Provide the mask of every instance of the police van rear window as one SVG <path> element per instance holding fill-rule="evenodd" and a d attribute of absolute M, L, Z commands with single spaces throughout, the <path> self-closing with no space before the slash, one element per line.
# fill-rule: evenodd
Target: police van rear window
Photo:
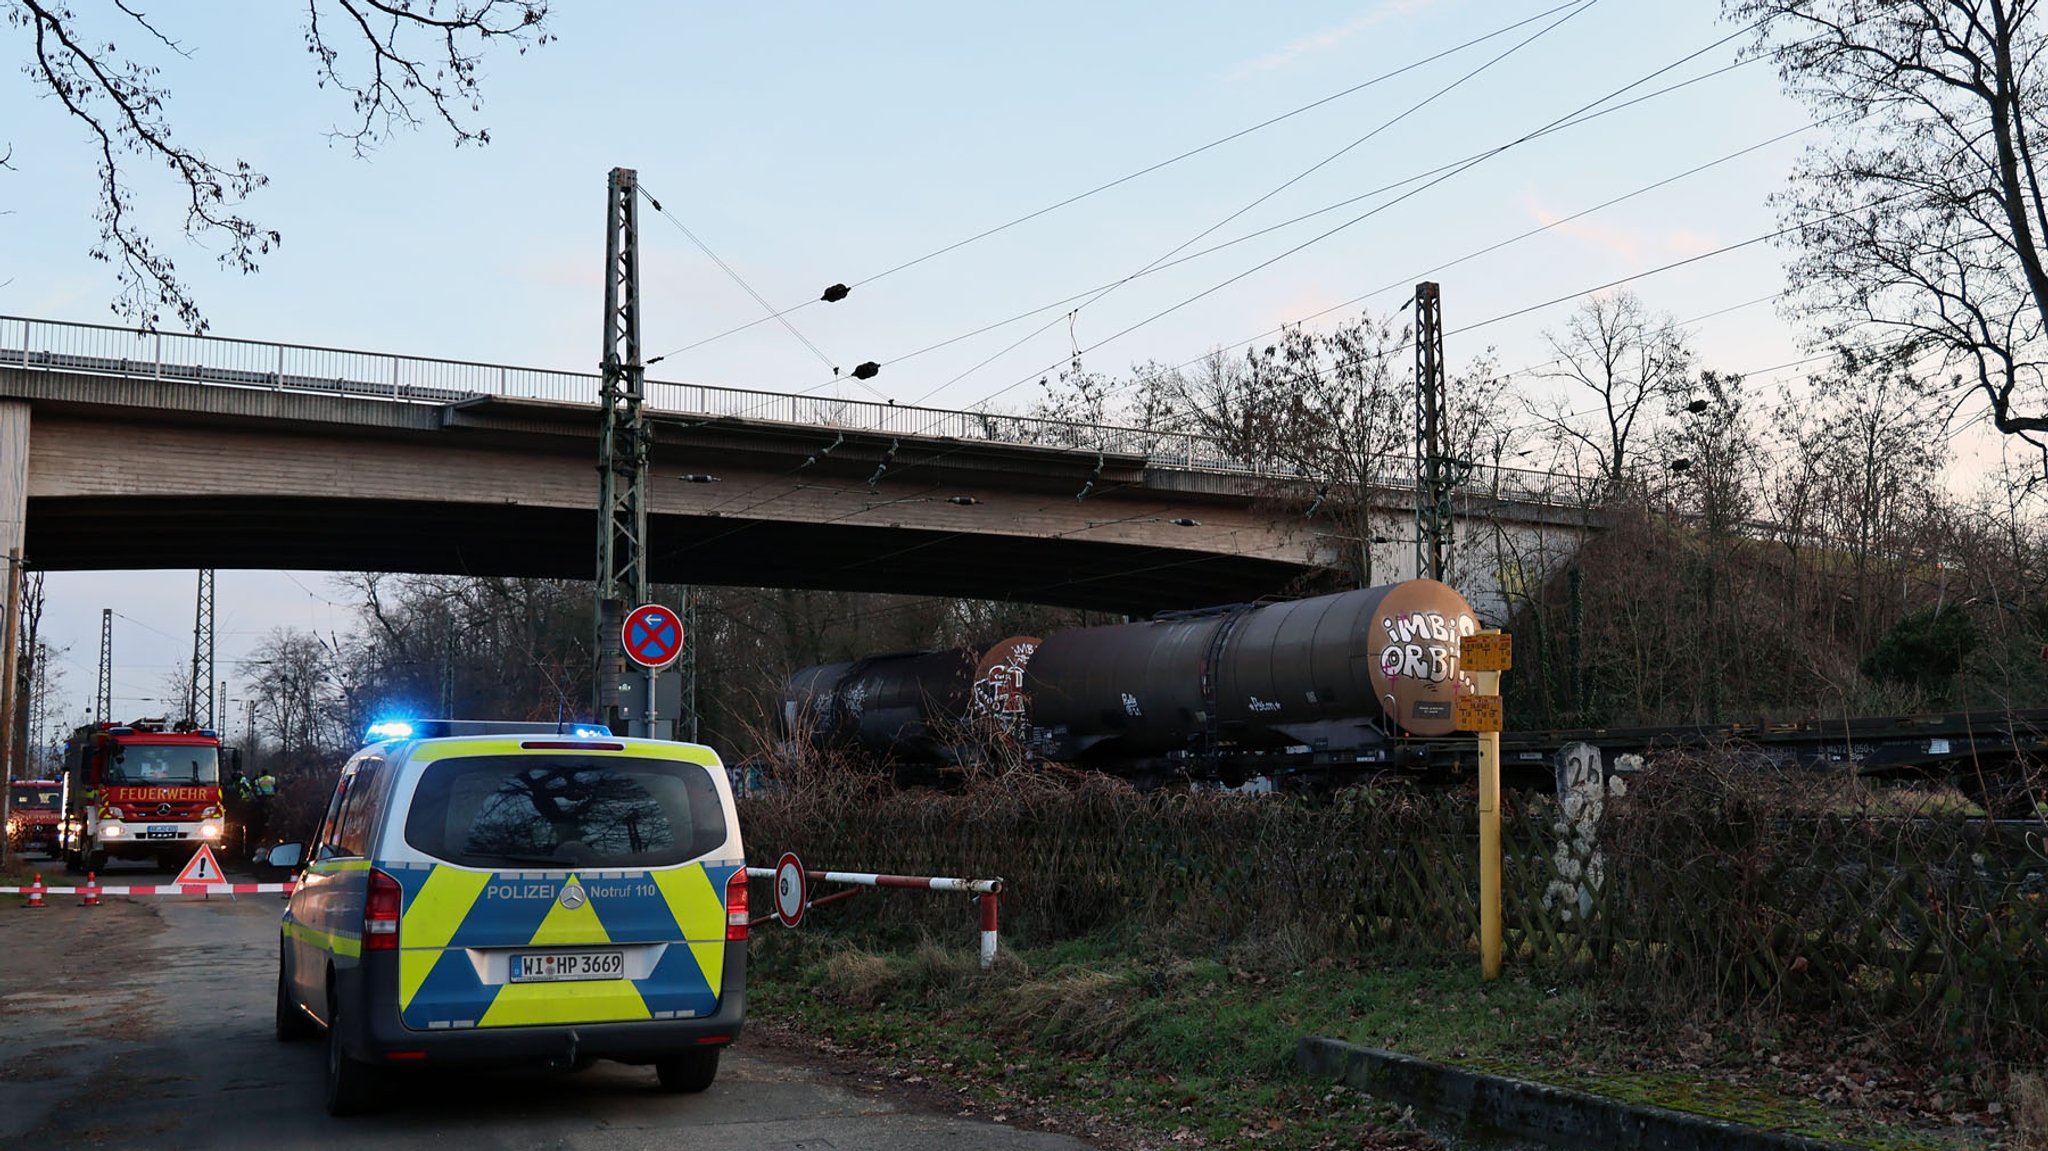
<path fill-rule="evenodd" d="M 715 850 L 726 838 L 726 813 L 706 767 L 670 760 L 564 755 L 454 757 L 434 762 L 422 774 L 406 819 L 405 839 L 414 849 L 454 864 L 497 868 L 656 867 L 686 862 Z"/>

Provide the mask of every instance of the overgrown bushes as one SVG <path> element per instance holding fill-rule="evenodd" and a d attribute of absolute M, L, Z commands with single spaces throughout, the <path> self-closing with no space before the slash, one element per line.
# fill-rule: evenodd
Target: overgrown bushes
<path fill-rule="evenodd" d="M 2044 904 L 2044 843 L 1953 812 L 1900 808 L 1901 794 L 1823 787 L 1815 776 L 1783 777 L 1712 755 L 1678 762 L 1635 780 L 1626 799 L 1608 802 L 1597 857 L 1568 849 L 1574 834 L 1549 796 L 1511 796 L 1505 808 L 1509 854 L 1504 902 L 1510 962 L 1652 1003 L 1674 997 L 1724 1010 L 1820 1009 L 1965 1052 L 1992 1051 L 2030 1059 L 2048 1053 L 2048 909 Z M 1014 773 L 950 793 L 889 791 L 854 775 L 820 772 L 779 792 L 747 799 L 742 815 L 759 866 L 792 849 L 812 867 L 1006 878 L 1002 925 L 1006 940 L 1039 944 L 1086 936 L 1279 971 L 1394 952 L 1463 958 L 1476 946 L 1477 822 L 1471 796 L 1394 787 L 1356 786 L 1329 800 L 1137 791 L 1105 778 Z M 899 944 L 928 938 L 970 947 L 976 922 L 968 897 L 887 895 L 860 898 L 817 915 L 827 929 Z"/>

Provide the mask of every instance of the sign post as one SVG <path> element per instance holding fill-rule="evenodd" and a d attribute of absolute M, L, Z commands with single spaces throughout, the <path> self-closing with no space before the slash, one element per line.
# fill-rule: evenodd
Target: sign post
<path fill-rule="evenodd" d="M 1503 725 L 1502 701 L 1499 694 L 1501 674 L 1512 666 L 1511 636 L 1492 628 L 1463 638 L 1460 654 L 1462 669 L 1472 675 L 1473 693 L 1456 699 L 1454 706 L 1456 728 L 1477 733 L 1480 765 L 1478 808 L 1480 820 L 1480 937 L 1483 979 L 1498 979 L 1502 969 L 1502 846 L 1501 839 L 1499 734 Z"/>
<path fill-rule="evenodd" d="M 656 688 L 660 671 L 676 660 L 682 653 L 685 638 L 679 614 L 659 604 L 646 604 L 635 608 L 626 616 L 622 626 L 622 645 L 627 656 L 646 670 L 647 687 L 642 736 L 659 739 Z"/>

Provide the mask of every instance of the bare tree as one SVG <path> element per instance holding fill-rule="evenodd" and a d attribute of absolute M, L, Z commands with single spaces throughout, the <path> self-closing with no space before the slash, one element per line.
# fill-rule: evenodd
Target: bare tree
<path fill-rule="evenodd" d="M 1589 456 L 1604 495 L 1612 495 L 1636 480 L 1634 453 L 1648 429 L 1645 422 L 1661 413 L 1668 397 L 1682 392 L 1689 379 L 1693 355 L 1670 316 L 1652 314 L 1637 296 L 1626 290 L 1591 298 L 1574 311 L 1562 332 L 1544 334 L 1557 358 L 1541 375 L 1567 385 L 1564 392 L 1547 403 L 1530 402 L 1530 411 L 1541 433 L 1551 439 L 1565 457 L 1583 464 Z"/>
<path fill-rule="evenodd" d="M 1385 509 L 1387 490 L 1412 483 L 1413 387 L 1403 350 L 1410 348 L 1409 331 L 1368 313 L 1324 333 L 1297 327 L 1286 329 L 1275 344 L 1250 350 L 1242 361 L 1213 356 L 1194 374 L 1172 372 L 1159 377 L 1161 394 L 1192 430 L 1216 440 L 1227 454 L 1297 478 L 1290 491 L 1309 500 L 1304 510 L 1364 587 L 1377 580 L 1378 550 L 1396 542 L 1398 532 Z"/>
<path fill-rule="evenodd" d="M 144 223 L 131 179 L 131 167 L 168 169 L 184 205 L 187 239 L 222 242 L 221 265 L 251 274 L 281 239 L 281 233 L 241 213 L 240 205 L 269 179 L 241 159 L 219 163 L 174 139 L 168 108 L 171 95 L 153 58 L 187 54 L 183 45 L 126 0 L 113 0 L 119 15 L 79 12 L 60 0 L 0 0 L 8 25 L 27 34 L 33 47 L 24 74 L 84 128 L 97 157 L 99 238 L 90 255 L 114 267 L 119 290 L 111 310 L 145 328 L 160 324 L 165 310 L 194 332 L 208 326 L 190 289 Z M 546 0 L 307 0 L 304 39 L 320 88 L 332 87 L 350 97 L 352 119 L 329 133 L 362 157 L 398 130 L 438 119 L 458 143 L 488 143 L 488 130 L 467 123 L 482 98 L 479 65 L 486 48 L 501 41 L 525 49 L 548 41 Z M 139 37 L 143 51 L 124 51 L 113 38 Z"/>
<path fill-rule="evenodd" d="M 1789 269 L 1795 312 L 1817 322 L 1824 341 L 1852 343 L 1909 364 L 1934 355 L 1953 390 L 1982 393 L 1999 430 L 2048 446 L 2048 381 L 2043 377 L 2043 341 L 2048 332 L 2048 220 L 2034 148 L 2048 127 L 2048 78 L 2042 58 L 2048 39 L 2037 0 L 1724 0 L 1730 17 L 1760 25 L 1756 50 L 1776 60 L 1787 91 L 1844 128 L 1838 138 L 1811 148 L 1797 166 L 1787 190 L 1776 198 L 1799 256 Z"/>

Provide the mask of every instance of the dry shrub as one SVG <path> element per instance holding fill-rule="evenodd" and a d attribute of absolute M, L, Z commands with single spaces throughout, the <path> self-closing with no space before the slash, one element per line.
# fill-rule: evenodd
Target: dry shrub
<path fill-rule="evenodd" d="M 2048 1053 L 2048 859 L 2027 850 L 2023 834 L 1965 816 L 1938 792 L 1872 788 L 1843 773 L 1777 767 L 1757 753 L 1730 748 L 1664 760 L 1606 803 L 1598 861 L 1572 858 L 1565 808 L 1547 795 L 1512 794 L 1504 799 L 1506 940 L 1516 966 L 1598 984 L 1648 1007 L 1768 1019 L 1787 1010 L 1826 1014 L 1967 1063 Z M 757 866 L 795 849 L 812 868 L 1004 878 L 1000 926 L 1005 949 L 1081 938 L 1112 939 L 1143 954 L 1206 957 L 1264 975 L 1388 955 L 1466 959 L 1477 945 L 1477 818 L 1472 794 L 1370 785 L 1348 788 L 1327 801 L 1163 790 L 1143 793 L 1101 776 L 1010 770 L 954 791 L 896 790 L 874 775 L 815 768 L 802 786 L 746 799 L 741 813 Z M 969 895 L 881 891 L 815 913 L 807 924 L 868 945 L 931 948 L 919 985 L 952 989 L 976 953 L 977 906 Z"/>
<path fill-rule="evenodd" d="M 1083 967 L 1070 967 L 1021 981 L 977 1003 L 971 1011 L 997 1030 L 1058 1050 L 1105 1054 L 1117 1048 L 1137 1027 L 1135 1008 L 1142 992 L 1125 975 Z"/>
<path fill-rule="evenodd" d="M 2013 1113 L 2014 1130 L 2020 1141 L 2020 1145 L 2033 1151 L 2048 1151 L 2048 1079 L 2037 1073 L 2021 1072 L 2012 1075 L 2009 1083 L 2008 1094 Z"/>
<path fill-rule="evenodd" d="M 859 1008 L 872 1008 L 884 1002 L 901 986 L 902 980 L 887 957 L 869 952 L 850 949 L 831 955 L 826 962 L 822 988 L 831 998 L 848 1006 Z"/>
<path fill-rule="evenodd" d="M 1725 753 L 1669 758 L 1635 785 L 1600 834 L 1611 848 L 1603 912 L 1608 946 L 1606 969 L 1646 1000 L 1709 1005 L 1723 1013 L 1739 1010 L 1822 1012 L 1967 1065 L 2000 1055 L 2022 1059 L 2048 1049 L 2048 859 L 2028 849 L 2024 833 L 1963 815 L 1940 791 L 1874 788 L 1840 774 L 1777 766 Z"/>

